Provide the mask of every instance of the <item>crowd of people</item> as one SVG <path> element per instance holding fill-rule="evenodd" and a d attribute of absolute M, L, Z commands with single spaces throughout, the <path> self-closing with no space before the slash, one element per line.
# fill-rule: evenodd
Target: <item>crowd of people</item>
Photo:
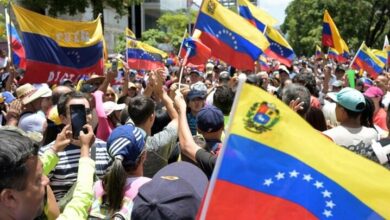
<path fill-rule="evenodd" d="M 390 108 L 390 73 L 385 70 L 375 78 L 368 76 L 363 72 L 349 70 L 347 65 L 335 63 L 331 60 L 300 57 L 288 68 L 274 60 L 269 60 L 269 70 L 239 71 L 219 61 L 209 60 L 204 69 L 185 67 L 180 78 L 180 68 L 174 65 L 141 74 L 124 66 L 122 70 L 108 69 L 105 74 L 91 76 L 76 83 L 64 78 L 55 85 L 19 83 L 22 75 L 10 65 L 0 70 L 0 110 L 0 219 L 192 219 L 196 217 L 225 138 L 234 99 L 240 80 L 261 88 L 281 100 L 313 127 L 338 145 L 380 164 L 371 145 L 376 142 L 383 146 L 390 145 Z M 79 134 L 73 134 L 71 108 L 75 105 L 85 106 L 86 124 Z M 116 83 L 118 75 L 124 75 L 120 83 Z M 390 163 L 381 164 L 390 170 Z M 262 99 L 256 94 L 252 94 L 254 99 Z"/>

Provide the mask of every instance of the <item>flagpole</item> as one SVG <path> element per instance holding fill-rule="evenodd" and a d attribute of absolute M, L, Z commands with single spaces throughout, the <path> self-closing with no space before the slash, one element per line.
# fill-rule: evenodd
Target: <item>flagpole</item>
<path fill-rule="evenodd" d="M 349 66 L 349 68 L 350 70 L 357 56 L 359 51 L 360 51 L 362 47 L 365 42 L 364 40 L 356 53 L 355 53 L 354 57 L 351 62 Z"/>
<path fill-rule="evenodd" d="M 177 56 L 180 57 L 180 52 L 181 52 L 184 40 L 187 34 L 187 29 L 185 29 L 182 40 L 182 42 L 179 49 L 178 54 Z"/>
<path fill-rule="evenodd" d="M 182 88 L 181 87 L 182 78 L 184 70 L 184 64 L 186 63 L 189 56 L 191 52 L 192 48 L 190 47 L 189 47 L 186 54 L 185 59 L 184 57 L 183 62 L 181 62 L 180 72 L 179 79 L 178 89 Z"/>
<path fill-rule="evenodd" d="M 199 220 L 200 219 L 202 220 L 206 219 L 207 211 L 208 207 L 209 207 L 212 195 L 215 185 L 217 178 L 218 170 L 220 169 L 222 162 L 224 154 L 231 130 L 231 126 L 233 121 L 234 121 L 234 117 L 237 110 L 238 106 L 239 99 L 245 82 L 245 79 L 239 77 L 238 79 L 239 81 L 236 94 L 234 100 L 230 114 L 230 118 L 228 126 L 225 133 L 226 134 L 225 139 L 223 142 L 223 145 L 220 152 L 218 157 L 216 163 L 213 173 L 211 177 L 207 191 L 201 211 Z"/>
<path fill-rule="evenodd" d="M 9 9 L 11 5 L 9 1 L 8 5 L 9 6 L 4 9 L 5 10 L 6 24 L 7 43 L 8 51 L 8 57 L 9 61 L 12 65 L 13 61 L 12 56 L 12 49 L 11 44 L 12 40 L 10 30 L 11 23 L 10 18 L 10 13 L 9 15 L 10 10 Z"/>

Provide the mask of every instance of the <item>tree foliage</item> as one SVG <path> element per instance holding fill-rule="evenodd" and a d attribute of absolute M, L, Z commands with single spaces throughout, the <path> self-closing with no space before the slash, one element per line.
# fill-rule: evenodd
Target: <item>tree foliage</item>
<path fill-rule="evenodd" d="M 325 1 L 321 0 L 293 0 L 286 9 L 286 18 L 284 23 L 281 27 L 282 31 L 287 34 L 288 40 L 298 55 L 313 55 L 316 44 L 321 45 L 323 14 L 326 8 L 332 17 L 343 39 L 347 42 L 348 46 L 356 51 L 364 40 L 367 45 L 376 48 L 382 48 L 385 34 L 389 35 L 390 31 L 390 0 L 358 0 L 352 1 L 329 0 Z"/>
<path fill-rule="evenodd" d="M 195 21 L 197 11 L 190 11 L 190 19 L 185 11 L 179 11 L 175 12 L 167 12 L 162 15 L 157 21 L 157 29 L 150 29 L 142 33 L 142 40 L 147 43 L 151 45 L 156 47 L 160 44 L 164 43 L 165 44 L 170 44 L 177 50 L 180 46 L 183 36 L 185 29 L 188 27 L 189 18 L 191 22 L 193 24 Z"/>
<path fill-rule="evenodd" d="M 65 14 L 74 15 L 78 13 L 84 13 L 86 8 L 91 5 L 93 10 L 94 17 L 97 17 L 99 13 L 102 13 L 105 6 L 109 6 L 115 9 L 117 13 L 121 16 L 127 14 L 127 6 L 134 4 L 139 4 L 143 2 L 143 0 L 61 0 L 20 0 L 21 4 L 25 7 L 36 12 L 40 13 L 45 14 L 45 9 L 48 8 L 48 13 L 52 16 L 56 16 L 60 14 Z"/>

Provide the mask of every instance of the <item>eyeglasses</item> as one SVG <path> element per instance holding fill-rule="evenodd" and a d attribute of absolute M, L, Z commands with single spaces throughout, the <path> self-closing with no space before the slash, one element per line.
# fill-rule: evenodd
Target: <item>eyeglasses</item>
<path fill-rule="evenodd" d="M 110 97 L 110 96 L 115 97 L 115 94 L 113 93 L 106 93 L 105 96 Z"/>

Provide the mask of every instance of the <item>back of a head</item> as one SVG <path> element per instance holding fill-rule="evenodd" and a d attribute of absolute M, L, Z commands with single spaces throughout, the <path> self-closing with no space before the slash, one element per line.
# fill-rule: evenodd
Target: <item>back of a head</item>
<path fill-rule="evenodd" d="M 169 219 L 174 220 L 191 219 L 195 219 L 202 199 L 206 190 L 208 183 L 206 175 L 197 167 L 187 162 L 176 162 L 164 167 L 154 175 L 152 180 L 142 186 L 139 190 L 138 194 L 134 200 L 134 204 L 131 216 L 133 220 L 144 219 Z"/>
<path fill-rule="evenodd" d="M 155 110 L 155 105 L 154 101 L 150 98 L 142 96 L 137 96 L 139 97 L 135 97 L 130 100 L 128 108 L 128 112 L 130 117 L 137 126 L 144 123 L 154 112 Z"/>
<path fill-rule="evenodd" d="M 229 115 L 234 99 L 234 93 L 229 87 L 224 85 L 225 86 L 220 86 L 216 88 L 213 98 L 213 104 L 222 111 L 224 115 Z"/>
<path fill-rule="evenodd" d="M 58 115 L 66 116 L 66 108 L 67 102 L 68 104 L 71 99 L 87 99 L 85 94 L 81 92 L 76 91 L 72 91 L 72 92 L 67 93 L 60 96 L 57 106 L 58 111 Z"/>
<path fill-rule="evenodd" d="M 310 94 L 309 90 L 305 87 L 301 85 L 293 83 L 288 85 L 283 89 L 282 97 L 282 101 L 288 106 L 290 102 L 299 98 L 302 103 L 303 101 L 303 106 L 302 104 L 303 109 L 298 110 L 297 113 L 303 117 L 305 116 L 305 115 L 308 111 L 310 107 Z"/>
<path fill-rule="evenodd" d="M 10 130 L 2 128 L 0 131 L 0 178 L 0 194 L 2 190 L 7 188 L 14 189 L 21 191 L 27 186 L 26 180 L 28 175 L 28 171 L 26 165 L 27 160 L 33 157 L 38 155 L 39 145 L 35 143 L 30 139 L 22 134 L 20 131 L 14 130 Z"/>
<path fill-rule="evenodd" d="M 65 94 L 69 93 L 73 91 L 70 87 L 62 85 L 61 85 L 57 86 L 57 87 L 53 89 L 52 96 L 52 101 L 53 105 L 57 105 L 61 96 Z"/>

